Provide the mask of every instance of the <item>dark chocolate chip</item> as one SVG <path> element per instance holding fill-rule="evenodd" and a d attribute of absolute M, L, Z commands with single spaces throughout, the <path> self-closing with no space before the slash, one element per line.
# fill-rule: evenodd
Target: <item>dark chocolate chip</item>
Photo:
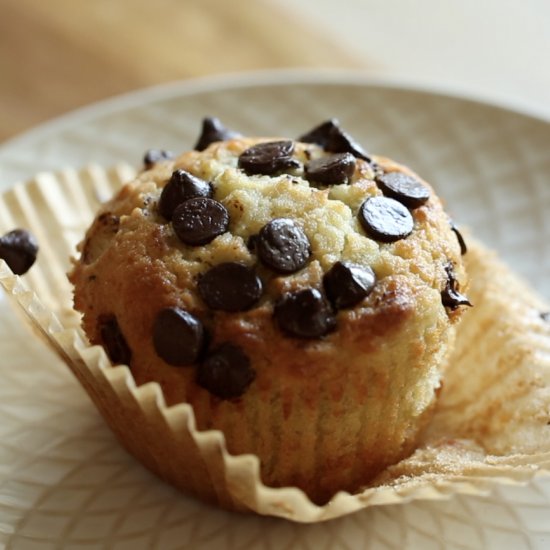
<path fill-rule="evenodd" d="M 226 208 L 219 202 L 210 198 L 199 197 L 188 200 L 178 206 L 174 212 L 172 218 L 172 224 L 177 235 L 183 243 L 193 246 L 197 246 L 206 244 L 210 242 L 217 236 L 226 232 L 229 224 L 229 214 Z"/>
<path fill-rule="evenodd" d="M 171 307 L 161 310 L 156 316 L 153 327 L 153 344 L 157 355 L 170 365 L 177 366 L 190 365 L 197 362 L 205 346 L 206 336 L 204 327 L 200 320 L 187 311 L 177 307 Z"/>
<path fill-rule="evenodd" d="M 454 221 L 450 220 L 450 226 L 452 230 L 455 234 L 459 243 L 461 254 L 462 255 L 466 254 L 468 249 L 465 241 Z"/>
<path fill-rule="evenodd" d="M 197 371 L 197 383 L 214 395 L 222 399 L 233 399 L 242 396 L 248 387 L 255 380 L 256 373 L 250 364 L 250 360 L 240 347 L 230 343 L 224 343 L 210 353 L 203 363 L 198 366 Z"/>
<path fill-rule="evenodd" d="M 106 316 L 100 316 L 98 320 L 100 336 L 103 346 L 107 353 L 112 363 L 116 365 L 121 364 L 130 365 L 132 354 L 124 336 L 114 315 L 108 315 Z"/>
<path fill-rule="evenodd" d="M 248 310 L 258 301 L 262 293 L 262 283 L 253 268 L 234 262 L 227 262 L 215 266 L 199 278 L 198 289 L 202 298 L 210 308 L 233 312 Z"/>
<path fill-rule="evenodd" d="M 285 332 L 295 337 L 312 339 L 323 336 L 336 329 L 336 319 L 330 306 L 318 289 L 305 289 L 297 292 L 287 294 L 275 305 L 274 314 L 279 327 Z"/>
<path fill-rule="evenodd" d="M 371 293 L 374 288 L 376 281 L 375 274 L 371 268 L 362 266 L 348 262 L 336 262 L 324 276 L 323 281 L 325 292 L 329 300 L 336 309 L 340 309 L 352 307 L 358 303 Z"/>
<path fill-rule="evenodd" d="M 360 208 L 358 215 L 360 223 L 367 234 L 372 238 L 378 241 L 387 243 L 396 241 L 407 236 L 413 231 L 414 223 L 413 219 L 408 209 L 399 202 L 390 198 L 380 196 L 376 196 L 366 199 Z"/>
<path fill-rule="evenodd" d="M 27 272 L 36 260 L 39 248 L 36 239 L 29 231 L 22 229 L 15 229 L 0 237 L 0 259 L 4 260 L 14 274 L 21 275 Z"/>
<path fill-rule="evenodd" d="M 205 117 L 202 122 L 202 129 L 200 137 L 194 147 L 195 150 L 202 151 L 208 147 L 211 144 L 215 142 L 224 141 L 240 137 L 242 135 L 224 126 L 218 118 L 212 117 Z"/>
<path fill-rule="evenodd" d="M 545 322 L 549 322 L 550 324 L 550 311 L 548 312 L 541 312 L 540 314 L 540 318 Z"/>
<path fill-rule="evenodd" d="M 318 184 L 327 185 L 333 185 L 348 184 L 354 174 L 356 161 L 355 157 L 350 153 L 339 153 L 323 157 L 310 161 L 305 167 L 305 175 L 308 181 Z"/>
<path fill-rule="evenodd" d="M 253 146 L 245 150 L 239 157 L 238 166 L 250 175 L 255 174 L 272 175 L 300 167 L 300 163 L 292 157 L 294 150 L 294 142 L 290 141 L 276 141 L 261 143 Z"/>
<path fill-rule="evenodd" d="M 452 263 L 450 263 L 445 266 L 447 277 L 444 290 L 441 292 L 442 302 L 444 306 L 454 311 L 461 306 L 473 306 L 467 297 L 459 292 L 459 287 Z"/>
<path fill-rule="evenodd" d="M 429 200 L 430 196 L 430 191 L 421 181 L 409 175 L 395 171 L 382 174 L 376 176 L 375 180 L 378 186 L 386 196 L 390 197 L 400 202 L 409 208 L 413 209 L 421 206 Z"/>
<path fill-rule="evenodd" d="M 311 253 L 309 240 L 301 228 L 293 220 L 284 218 L 276 218 L 264 226 L 260 231 L 257 243 L 257 250 L 259 257 L 264 264 L 278 272 L 288 274 L 296 272 L 306 264 Z"/>
<path fill-rule="evenodd" d="M 207 182 L 197 177 L 182 169 L 177 169 L 172 174 L 169 180 L 163 189 L 159 200 L 158 207 L 159 211 L 166 219 L 171 220 L 175 209 L 183 202 L 192 198 L 201 197 L 211 197 L 213 193 L 212 186 Z"/>
<path fill-rule="evenodd" d="M 143 161 L 145 169 L 151 169 L 156 163 L 164 161 L 173 159 L 174 155 L 171 151 L 155 149 L 150 149 L 144 154 Z"/>
<path fill-rule="evenodd" d="M 319 145 L 328 152 L 339 153 L 349 152 L 356 157 L 371 162 L 371 157 L 351 136 L 340 127 L 337 119 L 331 119 L 321 124 L 302 136 L 298 138 L 298 141 L 306 143 L 314 143 Z"/>

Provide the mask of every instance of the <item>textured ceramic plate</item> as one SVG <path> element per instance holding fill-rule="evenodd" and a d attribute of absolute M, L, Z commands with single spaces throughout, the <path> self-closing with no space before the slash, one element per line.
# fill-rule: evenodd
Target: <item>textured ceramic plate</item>
<path fill-rule="evenodd" d="M 33 341 L 0 294 L 0 547 L 26 550 L 64 548 L 76 549 L 207 548 L 217 549 L 258 548 L 338 549 L 357 548 L 548 548 L 550 544 L 550 479 L 542 477 L 526 487 L 503 486 L 486 497 L 461 495 L 442 503 L 420 502 L 372 509 L 324 524 L 299 525 L 280 520 L 232 514 L 205 506 L 175 492 L 152 476 L 122 451 L 82 390 L 63 365 L 37 341 Z M 39 171 L 98 162 L 107 166 L 122 160 L 139 165 L 144 149 L 157 146 L 177 151 L 192 147 L 203 115 L 215 115 L 243 133 L 261 135 L 298 135 L 324 119 L 335 116 L 366 147 L 411 165 L 438 189 L 456 220 L 471 227 L 480 238 L 495 248 L 548 299 L 550 291 L 550 124 L 537 118 L 479 102 L 422 91 L 370 83 L 358 75 L 300 74 L 293 72 L 200 81 L 149 90 L 89 108 L 42 127 L 0 147 L 0 185 L 4 188 Z"/>

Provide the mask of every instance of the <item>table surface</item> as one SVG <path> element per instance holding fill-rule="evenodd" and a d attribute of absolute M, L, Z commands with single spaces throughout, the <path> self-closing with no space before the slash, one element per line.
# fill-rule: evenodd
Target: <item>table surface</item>
<path fill-rule="evenodd" d="M 291 12 L 265 0 L 241 2 L 237 11 L 234 3 L 223 0 L 138 0 L 114 2 L 110 0 L 3 0 L 0 21 L 0 54 L 2 117 L 0 125 L 0 142 L 41 122 L 94 101 L 142 87 L 175 80 L 218 73 L 288 67 L 325 67 L 360 68 L 366 65 L 339 45 L 336 39 L 308 24 Z"/>
<path fill-rule="evenodd" d="M 2 16 L 0 20 L 0 98 L 3 107 L 0 125 L 0 142 L 64 112 L 108 97 L 155 84 L 213 74 L 291 67 L 358 69 L 369 75 L 414 83 L 429 88 L 436 87 L 498 101 L 550 118 L 550 65 L 544 61 L 550 52 L 550 3 L 546 0 L 483 0 L 405 2 L 398 0 L 247 0 L 232 3 L 225 0 L 93 0 L 2 0 Z"/>

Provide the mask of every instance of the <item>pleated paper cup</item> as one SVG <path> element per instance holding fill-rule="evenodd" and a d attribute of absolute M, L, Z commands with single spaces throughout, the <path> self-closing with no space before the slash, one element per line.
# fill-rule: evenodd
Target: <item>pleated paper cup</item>
<path fill-rule="evenodd" d="M 549 308 L 484 246 L 472 242 L 466 258 L 471 280 L 469 295 L 475 305 L 459 328 L 456 349 L 445 378 L 436 413 L 425 432 L 422 443 L 413 455 L 393 466 L 356 494 L 338 493 L 324 506 L 316 506 L 299 488 L 270 488 L 261 483 L 259 458 L 251 455 L 230 456 L 221 431 L 197 431 L 192 407 L 185 403 L 167 407 L 159 384 L 150 383 L 137 387 L 128 366 L 112 366 L 101 346 L 90 346 L 79 327 L 81 317 L 72 309 L 72 290 L 66 276 L 71 259 L 98 206 L 135 174 L 131 168 L 123 165 L 107 170 L 94 166 L 83 170 L 41 174 L 26 185 L 17 185 L 0 198 L 0 233 L 22 226 L 32 231 L 40 244 L 39 259 L 27 275 L 19 279 L 0 259 L 0 282 L 36 335 L 52 347 L 74 373 L 124 447 L 154 473 L 171 484 L 202 499 L 230 509 L 288 518 L 300 522 L 317 522 L 341 516 L 366 507 L 422 499 L 442 499 L 457 493 L 484 494 L 497 484 L 526 482 L 550 471 L 550 324 L 541 314 Z"/>

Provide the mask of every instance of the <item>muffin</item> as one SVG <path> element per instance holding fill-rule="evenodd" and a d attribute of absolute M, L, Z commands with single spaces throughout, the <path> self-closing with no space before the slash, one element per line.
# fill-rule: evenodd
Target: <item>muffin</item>
<path fill-rule="evenodd" d="M 81 253 L 70 274 L 76 309 L 83 313 L 83 327 L 91 342 L 104 347 L 113 363 L 127 363 L 137 383 L 158 382 L 168 404 L 190 403 L 199 430 L 222 430 L 230 454 L 250 453 L 259 456 L 261 477 L 266 486 L 298 486 L 316 503 L 327 502 L 338 490 L 357 491 L 387 467 L 410 454 L 431 414 L 454 341 L 456 323 L 469 302 L 463 291 L 467 282 L 461 256 L 466 248 L 432 188 L 412 171 L 386 158 L 370 155 L 332 119 L 295 140 L 280 138 L 245 138 L 222 126 L 216 119 L 206 119 L 195 149 L 175 158 L 163 151 L 147 152 L 144 170 L 102 207 L 79 247 Z"/>

